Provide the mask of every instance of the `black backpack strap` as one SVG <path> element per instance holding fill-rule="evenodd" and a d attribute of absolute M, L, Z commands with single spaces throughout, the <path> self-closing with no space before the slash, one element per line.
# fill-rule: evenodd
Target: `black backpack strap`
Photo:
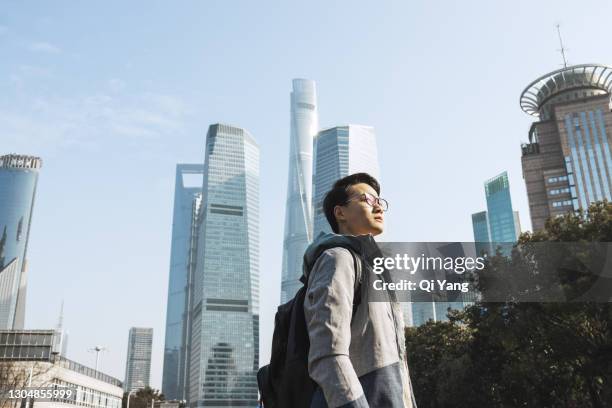
<path fill-rule="evenodd" d="M 355 281 L 353 303 L 353 318 L 356 313 L 357 309 L 361 302 L 361 287 L 363 280 L 363 265 L 360 256 L 353 251 L 354 250 L 349 249 L 354 261 Z"/>

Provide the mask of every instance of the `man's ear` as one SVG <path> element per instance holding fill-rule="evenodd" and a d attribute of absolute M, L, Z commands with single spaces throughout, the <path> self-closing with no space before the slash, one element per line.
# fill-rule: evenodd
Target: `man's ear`
<path fill-rule="evenodd" d="M 339 225 L 340 223 L 340 221 L 345 221 L 345 218 L 344 209 L 342 206 L 338 205 L 337 204 L 334 208 L 334 215 Z"/>

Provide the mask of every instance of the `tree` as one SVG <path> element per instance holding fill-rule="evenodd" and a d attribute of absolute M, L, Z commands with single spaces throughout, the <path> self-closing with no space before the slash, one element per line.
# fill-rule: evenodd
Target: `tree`
<path fill-rule="evenodd" d="M 603 408 L 612 406 L 612 307 L 606 302 L 546 303 L 515 302 L 509 299 L 504 302 L 481 302 L 461 312 L 454 312 L 449 315 L 449 322 L 428 323 L 418 328 L 409 328 L 406 333 L 406 344 L 415 394 L 420 408 L 469 407 L 542 407 Z M 483 290 L 498 275 L 511 274 L 529 277 L 512 289 L 519 293 L 551 288 L 550 282 L 540 282 L 537 268 L 564 255 L 556 252 L 544 253 L 538 252 L 536 242 L 612 242 L 612 203 L 594 203 L 586 213 L 570 214 L 549 220 L 544 231 L 524 234 L 518 239 L 525 251 L 513 251 L 511 259 L 504 259 L 499 255 L 493 258 L 478 281 Z M 555 289 L 571 296 L 581 293 L 593 283 L 595 276 L 579 262 L 575 267 L 564 270 Z M 538 282 L 535 288 L 528 286 L 530 282 Z"/>
<path fill-rule="evenodd" d="M 132 394 L 130 397 L 130 408 L 150 408 L 152 401 L 165 401 L 164 395 L 158 390 L 153 389 L 147 385 L 145 388 L 140 389 Z M 125 392 L 123 396 L 122 405 L 123 408 L 127 408 L 127 402 L 128 392 Z"/>

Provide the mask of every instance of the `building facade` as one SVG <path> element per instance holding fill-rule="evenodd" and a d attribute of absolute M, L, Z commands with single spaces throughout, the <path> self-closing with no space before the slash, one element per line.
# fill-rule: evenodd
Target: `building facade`
<path fill-rule="evenodd" d="M 556 70 L 537 79 L 527 86 L 520 98 L 521 109 L 539 119 L 531 125 L 528 143 L 522 145 L 522 159 L 523 177 L 526 184 L 533 231 L 544 229 L 546 219 L 573 211 L 586 210 L 591 203 L 604 200 L 611 201 L 612 179 L 612 155 L 610 150 L 612 119 L 610 96 L 612 89 L 612 67 L 598 64 L 583 64 Z"/>
<path fill-rule="evenodd" d="M 485 196 L 488 210 L 472 214 L 472 222 L 474 237 L 476 244 L 476 250 L 479 255 L 485 252 L 491 254 L 494 249 L 490 243 L 516 243 L 521 232 L 520 221 L 518 211 L 513 210 L 509 186 L 509 181 L 506 171 L 484 182 Z M 502 252 L 509 254 L 510 245 L 503 245 Z"/>
<path fill-rule="evenodd" d="M 4 388 L 19 389 L 28 386 L 36 388 L 42 387 L 63 388 L 71 390 L 71 394 L 61 398 L 38 400 L 33 401 L 34 408 L 82 407 L 89 408 L 121 408 L 123 392 L 121 381 L 117 379 L 59 355 L 60 340 L 61 334 L 53 330 L 0 330 L 0 383 Z M 23 399 L 12 404 L 6 402 L 3 407 L 20 407 Z"/>
<path fill-rule="evenodd" d="M 189 404 L 193 407 L 223 407 L 256 406 L 258 397 L 256 375 L 259 365 L 259 149 L 253 137 L 245 129 L 223 124 L 214 124 L 209 127 L 206 139 L 204 170 L 203 198 L 199 216 L 196 270 L 194 279 L 189 377 Z"/>
<path fill-rule="evenodd" d="M 290 134 L 289 169 L 283 246 L 282 274 L 281 279 L 281 303 L 284 303 L 293 297 L 301 285 L 299 278 L 302 273 L 302 263 L 303 255 L 308 245 L 312 240 L 312 160 L 313 142 L 319 128 L 316 86 L 314 81 L 306 79 L 294 79 L 292 91 L 290 97 Z"/>
<path fill-rule="evenodd" d="M 316 238 L 321 232 L 331 232 L 331 228 L 328 223 L 322 208 L 323 199 L 336 180 L 357 172 L 365 172 L 379 180 L 379 166 L 375 132 L 373 127 L 358 125 L 347 125 L 326 129 L 319 132 L 315 139 L 314 151 L 313 196 L 314 232 L 312 237 Z"/>
<path fill-rule="evenodd" d="M 170 263 L 164 351 L 164 361 L 162 379 L 162 391 L 167 400 L 187 400 L 188 393 L 189 351 L 191 319 L 191 300 L 195 267 L 195 261 L 194 254 L 196 250 L 197 232 L 197 217 L 202 197 L 203 174 L 204 168 L 203 164 L 178 164 L 176 170 Z"/>
<path fill-rule="evenodd" d="M 0 156 L 0 302 L 0 329 L 19 329 L 23 328 L 25 317 L 25 308 L 27 281 L 27 249 L 39 171 L 42 165 L 41 159 L 37 157 L 22 155 L 11 154 Z"/>
<path fill-rule="evenodd" d="M 124 391 L 129 392 L 133 390 L 144 388 L 149 386 L 150 380 L 151 358 L 153 337 L 153 328 L 144 328 L 132 327 L 129 332 L 127 352 Z"/>
<path fill-rule="evenodd" d="M 489 226 L 490 240 L 493 242 L 516 242 L 520 233 L 520 223 L 517 212 L 513 210 L 509 186 L 509 182 L 507 172 L 503 172 L 485 182 L 485 193 L 487 205 L 487 215 Z"/>

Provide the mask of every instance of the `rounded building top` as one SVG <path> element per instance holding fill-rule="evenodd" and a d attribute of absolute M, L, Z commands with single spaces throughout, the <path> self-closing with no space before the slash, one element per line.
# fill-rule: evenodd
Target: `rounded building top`
<path fill-rule="evenodd" d="M 42 160 L 38 157 L 25 155 L 13 154 L 6 155 L 0 156 L 0 168 L 32 169 L 40 169 L 42 165 Z"/>
<path fill-rule="evenodd" d="M 612 67 L 600 64 L 582 64 L 567 67 L 551 72 L 537 79 L 528 85 L 523 91 L 520 98 L 520 104 L 523 111 L 531 115 L 540 116 L 542 120 L 550 117 L 550 106 L 554 103 L 579 99 L 589 96 L 612 94 Z"/>

